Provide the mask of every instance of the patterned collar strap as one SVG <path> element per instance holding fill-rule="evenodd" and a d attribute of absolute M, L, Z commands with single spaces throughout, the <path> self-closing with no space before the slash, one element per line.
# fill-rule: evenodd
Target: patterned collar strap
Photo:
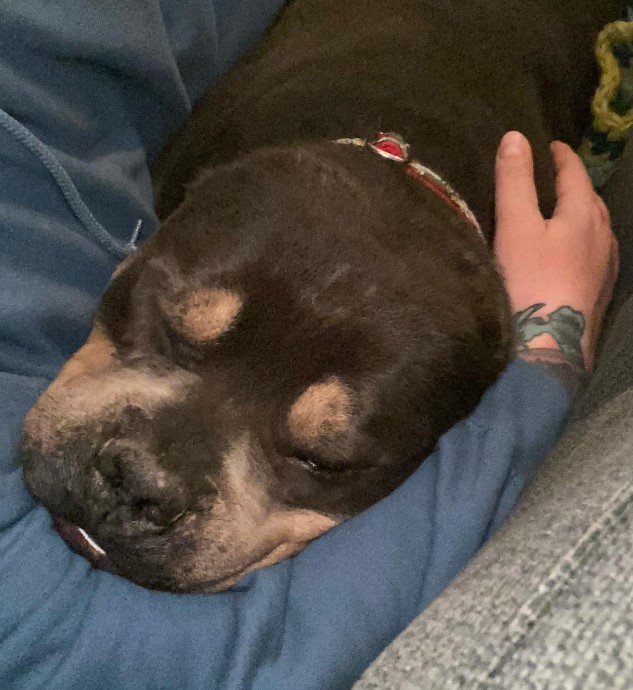
<path fill-rule="evenodd" d="M 336 143 L 347 144 L 370 149 L 382 157 L 405 165 L 405 173 L 418 181 L 437 196 L 456 213 L 470 222 L 484 242 L 486 241 L 478 221 L 464 199 L 443 179 L 436 173 L 416 160 L 409 157 L 409 145 L 398 134 L 380 132 L 374 140 L 358 138 L 344 138 L 336 140 Z"/>

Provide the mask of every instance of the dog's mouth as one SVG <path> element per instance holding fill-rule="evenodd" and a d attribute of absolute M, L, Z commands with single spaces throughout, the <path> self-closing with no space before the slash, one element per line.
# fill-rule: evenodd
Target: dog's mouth
<path fill-rule="evenodd" d="M 53 517 L 53 525 L 56 531 L 74 552 L 80 555 L 88 561 L 93 567 L 111 572 L 115 572 L 113 567 L 109 560 L 105 551 L 85 530 L 59 517 Z"/>
<path fill-rule="evenodd" d="M 251 562 L 222 577 L 196 583 L 175 590 L 191 593 L 211 593 L 223 591 L 230 588 L 251 571 L 262 568 L 294 555 L 303 549 L 310 541 L 291 544 L 282 544 L 255 559 Z M 73 551 L 88 561 L 94 568 L 117 574 L 117 570 L 108 557 L 107 553 L 85 530 L 76 525 L 61 518 L 54 516 L 53 521 L 54 528 L 60 536 Z"/>

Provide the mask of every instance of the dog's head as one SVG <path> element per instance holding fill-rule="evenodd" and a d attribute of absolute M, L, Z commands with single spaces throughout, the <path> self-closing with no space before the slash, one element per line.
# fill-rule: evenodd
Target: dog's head
<path fill-rule="evenodd" d="M 261 151 L 203 175 L 157 233 L 118 268 L 103 298 L 90 337 L 26 416 L 23 439 L 25 478 L 33 493 L 57 516 L 85 529 L 105 550 L 116 572 L 147 586 L 178 591 L 215 591 L 230 586 L 244 573 L 294 554 L 315 537 L 384 497 L 410 474 L 449 426 L 469 412 L 510 358 L 512 327 L 505 294 L 486 247 L 468 224 L 385 161 L 365 151 L 327 144 Z"/>

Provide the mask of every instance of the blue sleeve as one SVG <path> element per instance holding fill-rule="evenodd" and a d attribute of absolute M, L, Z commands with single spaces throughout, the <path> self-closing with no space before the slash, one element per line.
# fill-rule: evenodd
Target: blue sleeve
<path fill-rule="evenodd" d="M 68 549 L 51 528 L 49 514 L 26 493 L 15 451 L 24 414 L 63 362 L 86 336 L 91 314 L 118 258 L 125 252 L 140 219 L 142 238 L 155 228 L 147 164 L 207 86 L 238 57 L 270 21 L 281 2 L 187 0 L 151 0 L 61 0 L 53 4 L 44 0 L 0 0 L 0 181 L 0 645 L 0 688 L 62 690 L 259 688 L 272 690 L 346 688 L 379 651 L 448 583 L 511 510 L 521 490 L 557 437 L 569 403 L 563 388 L 536 366 L 515 361 L 473 414 L 444 436 L 436 449 L 407 482 L 373 508 L 328 533 L 295 558 L 250 575 L 228 593 L 210 596 L 188 596 L 151 592 L 91 567 Z"/>

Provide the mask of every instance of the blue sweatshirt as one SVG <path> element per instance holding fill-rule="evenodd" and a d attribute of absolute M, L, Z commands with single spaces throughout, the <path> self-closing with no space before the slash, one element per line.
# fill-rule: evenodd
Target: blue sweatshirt
<path fill-rule="evenodd" d="M 31 498 L 24 487 L 16 451 L 23 416 L 66 359 L 86 338 L 92 313 L 116 263 L 130 250 L 140 223 L 140 241 L 156 227 L 147 165 L 204 91 L 252 45 L 272 19 L 282 0 L 0 0 L 0 461 L 0 686 L 1 690 L 194 689 L 323 690 L 348 687 L 379 651 L 449 583 L 511 510 L 519 494 L 556 439 L 570 402 L 563 388 L 538 367 L 517 361 L 513 363 L 470 418 L 451 429 L 411 478 L 382 502 L 314 542 L 301 555 L 250 575 L 229 592 L 204 597 L 151 592 L 92 567 L 69 549 L 51 528 L 49 514 Z"/>

